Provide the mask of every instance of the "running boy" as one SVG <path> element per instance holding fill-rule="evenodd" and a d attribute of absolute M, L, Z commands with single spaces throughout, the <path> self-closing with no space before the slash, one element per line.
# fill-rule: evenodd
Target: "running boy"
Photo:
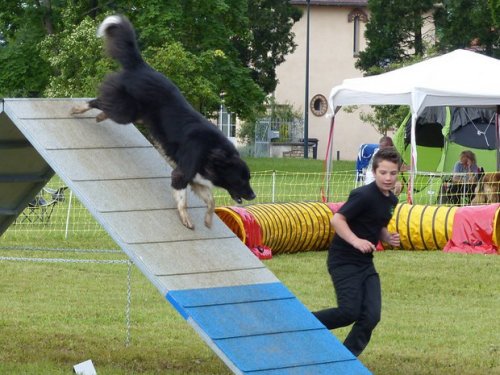
<path fill-rule="evenodd" d="M 343 344 L 356 356 L 359 356 L 368 344 L 373 330 L 381 318 L 381 289 L 379 276 L 373 264 L 373 254 L 379 239 L 397 248 L 400 243 L 399 234 L 388 232 L 387 227 L 398 201 L 392 190 L 396 182 L 401 163 L 401 157 L 395 148 L 391 147 L 379 150 L 374 156 L 372 166 L 375 179 L 372 183 L 352 190 L 347 201 L 332 218 L 331 223 L 335 230 L 335 234 L 329 249 L 327 263 L 336 293 L 338 307 L 318 311 L 313 313 L 329 330 L 354 324 Z"/>

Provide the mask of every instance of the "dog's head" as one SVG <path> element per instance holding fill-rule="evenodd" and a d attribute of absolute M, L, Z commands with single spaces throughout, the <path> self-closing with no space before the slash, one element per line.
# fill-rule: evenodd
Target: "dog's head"
<path fill-rule="evenodd" d="M 480 179 L 475 189 L 475 196 L 471 204 L 488 204 L 500 202 L 500 172 L 496 172 L 492 173 L 484 173 Z"/>
<path fill-rule="evenodd" d="M 209 154 L 206 171 L 213 184 L 227 190 L 230 195 L 237 203 L 241 204 L 243 200 L 253 200 L 256 196 L 250 185 L 250 171 L 246 163 L 242 160 L 237 152 L 229 152 L 226 150 L 218 149 L 213 151 Z"/>

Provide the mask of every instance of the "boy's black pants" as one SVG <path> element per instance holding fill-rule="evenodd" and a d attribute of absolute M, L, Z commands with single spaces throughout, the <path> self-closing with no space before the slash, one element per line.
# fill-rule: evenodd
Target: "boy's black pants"
<path fill-rule="evenodd" d="M 357 265 L 348 264 L 339 266 L 329 267 L 329 271 L 336 291 L 338 307 L 319 311 L 312 313 L 329 329 L 333 329 L 343 327 L 354 323 L 350 332 L 343 343 L 355 356 L 359 356 L 367 345 L 371 337 L 372 331 L 380 320 L 381 314 L 381 289 L 379 276 L 373 264 L 363 265 Z"/>

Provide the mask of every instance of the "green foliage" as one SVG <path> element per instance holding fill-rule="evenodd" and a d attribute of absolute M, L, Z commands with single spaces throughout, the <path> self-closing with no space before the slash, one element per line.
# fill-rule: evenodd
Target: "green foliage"
<path fill-rule="evenodd" d="M 423 39 L 421 31 L 427 12 L 432 9 L 433 0 L 418 1 L 410 0 L 391 1 L 383 0 L 368 0 L 368 6 L 370 13 L 370 17 L 366 27 L 365 36 L 367 40 L 367 48 L 361 52 L 355 66 L 371 74 L 381 73 L 377 69 L 384 69 L 388 64 L 401 62 L 414 54 L 421 55 L 425 52 Z"/>
<path fill-rule="evenodd" d="M 378 74 L 386 70 L 389 65 L 406 61 L 414 56 L 425 56 L 435 47 L 440 54 L 459 48 L 467 48 L 474 45 L 488 55 L 496 57 L 499 53 L 500 31 L 498 27 L 499 2 L 495 0 L 487 2 L 483 0 L 447 0 L 438 2 L 431 0 L 420 1 L 406 0 L 397 1 L 377 0 L 369 0 L 368 5 L 370 12 L 370 18 L 366 26 L 365 36 L 367 40 L 367 49 L 360 53 L 356 66 L 369 74 Z M 433 46 L 426 42 L 422 33 L 422 27 L 426 21 L 434 22 L 437 40 L 437 45 Z"/>
<path fill-rule="evenodd" d="M 213 81 L 206 77 L 207 73 L 204 67 L 212 66 L 217 57 L 216 53 L 210 55 L 208 51 L 199 56 L 197 56 L 185 50 L 181 44 L 177 42 L 173 42 L 159 47 L 151 47 L 144 51 L 144 55 L 149 64 L 153 66 L 175 82 L 188 101 L 196 108 L 201 111 L 204 108 L 216 108 L 220 101 L 216 86 Z"/>
<path fill-rule="evenodd" d="M 409 109 L 407 106 L 401 106 L 385 105 L 383 106 L 373 106 L 371 107 L 373 111 L 369 113 L 361 113 L 360 117 L 363 122 L 371 124 L 381 135 L 387 135 L 388 131 L 393 131 L 398 128 L 401 123 L 407 114 Z"/>
<path fill-rule="evenodd" d="M 130 18 L 136 28 L 141 49 L 151 65 L 171 78 L 195 107 L 207 116 L 217 112 L 223 92 L 226 107 L 241 118 L 252 120 L 261 109 L 266 96 L 276 85 L 275 69 L 295 47 L 291 27 L 300 17 L 300 12 L 287 2 L 272 0 L 253 2 L 245 0 L 191 0 L 167 2 L 161 0 L 141 1 L 120 0 L 111 2 L 103 0 L 83 1 L 29 1 L 12 1 L 1 6 L 0 11 L 0 60 L 4 69 L 0 70 L 0 93 L 4 96 L 57 96 L 72 97 L 95 96 L 98 83 L 116 65 L 102 54 L 102 40 L 95 37 L 95 30 L 101 20 L 109 14 L 121 13 Z"/>
<path fill-rule="evenodd" d="M 500 1 L 496 0 L 488 0 L 488 5 L 490 10 L 493 23 L 494 28 L 499 28 L 500 26 Z"/>
<path fill-rule="evenodd" d="M 95 33 L 97 22 L 87 17 L 72 28 L 66 27 L 62 32 L 48 36 L 39 44 L 42 55 L 49 63 L 53 72 L 42 95 L 49 97 L 91 97 L 95 96 L 98 85 L 104 77 L 113 67 L 111 61 L 103 58 L 102 40 L 96 38 Z"/>
<path fill-rule="evenodd" d="M 267 101 L 267 107 L 260 107 L 256 113 L 259 119 L 266 118 L 272 125 L 274 129 L 278 129 L 281 141 L 288 141 L 290 136 L 289 128 L 289 124 L 297 120 L 302 118 L 302 113 L 293 107 L 290 103 L 280 104 L 276 103 L 273 97 L 269 97 Z M 256 128 L 258 125 L 258 119 L 254 117 L 253 121 L 245 121 L 241 123 L 239 128 L 238 137 L 243 144 L 252 144 L 256 138 Z"/>
<path fill-rule="evenodd" d="M 438 39 L 438 46 L 441 51 L 447 51 L 459 48 L 465 48 L 474 45 L 480 49 L 484 49 L 484 53 L 490 56 L 499 56 L 499 51 L 500 31 L 496 25 L 497 20 L 493 18 L 494 15 L 498 16 L 498 1 L 490 3 L 489 8 L 484 0 L 445 0 L 442 7 L 438 8 L 435 14 L 436 28 Z"/>
<path fill-rule="evenodd" d="M 237 136 L 241 143 L 247 145 L 253 144 L 255 140 L 255 128 L 256 122 L 254 121 L 242 121 L 239 126 Z"/>
<path fill-rule="evenodd" d="M 40 55 L 37 44 L 40 39 L 41 34 L 25 26 L 17 31 L 15 39 L 11 39 L 8 44 L 0 48 L 0 97 L 35 97 L 44 88 L 47 83 L 49 71 L 49 67 L 46 61 L 44 61 Z"/>
<path fill-rule="evenodd" d="M 239 37 L 234 38 L 234 43 L 244 64 L 252 68 L 252 76 L 259 85 L 268 94 L 274 91 L 277 84 L 277 80 L 275 68 L 280 64 L 285 61 L 285 56 L 293 52 L 296 47 L 294 40 L 294 35 L 291 31 L 293 25 L 301 18 L 302 13 L 299 8 L 290 6 L 289 1 L 275 0 L 253 0 L 248 2 L 248 16 L 250 28 L 249 43 Z"/>
<path fill-rule="evenodd" d="M 495 24 L 492 16 L 499 7 L 497 1 L 491 1 L 487 8 L 482 0 L 448 0 L 435 4 L 429 0 L 418 2 L 407 0 L 397 2 L 384 0 L 369 0 L 368 4 L 371 14 L 370 19 L 366 27 L 367 49 L 360 53 L 356 66 L 365 71 L 369 76 L 379 74 L 421 61 L 424 56 L 445 52 L 458 48 L 465 48 L 474 43 L 488 55 L 494 55 L 500 39 L 499 31 Z M 362 121 L 372 124 L 382 135 L 400 124 L 407 112 L 407 107 L 391 106 L 372 106 L 373 112 L 368 114 L 364 113 L 360 115 Z M 434 46 L 424 43 L 421 31 L 425 18 L 429 14 L 433 15 L 436 26 L 436 31 L 438 43 Z"/>

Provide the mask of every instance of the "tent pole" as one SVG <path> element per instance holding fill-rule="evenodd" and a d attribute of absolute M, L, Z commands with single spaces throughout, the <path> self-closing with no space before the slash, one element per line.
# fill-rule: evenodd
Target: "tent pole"
<path fill-rule="evenodd" d="M 414 184 L 416 175 L 417 165 L 417 160 L 416 137 L 416 131 L 417 113 L 412 110 L 411 125 L 411 147 L 410 170 L 410 175 L 408 191 L 407 199 L 408 203 L 413 204 L 413 198 Z"/>
<path fill-rule="evenodd" d="M 496 105 L 496 119 L 495 124 L 496 128 L 496 154 L 497 158 L 496 169 L 498 171 L 500 171 L 500 148 L 499 150 L 500 144 L 500 130 L 499 123 L 500 109 L 500 105 Z"/>
<path fill-rule="evenodd" d="M 330 130 L 328 142 L 327 146 L 326 165 L 326 177 L 325 181 L 326 183 L 325 190 L 325 194 L 326 202 L 328 202 L 330 193 L 329 188 L 330 190 L 330 181 L 332 165 L 333 145 L 334 124 L 335 116 L 335 112 L 332 116 L 330 126 Z"/>

